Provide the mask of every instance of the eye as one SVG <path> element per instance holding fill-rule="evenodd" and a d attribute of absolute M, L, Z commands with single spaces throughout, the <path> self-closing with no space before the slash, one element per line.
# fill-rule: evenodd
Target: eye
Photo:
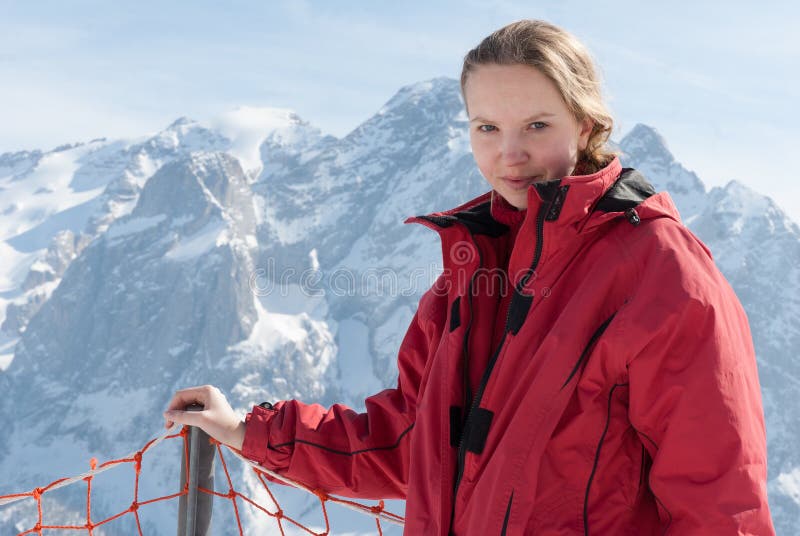
<path fill-rule="evenodd" d="M 479 125 L 477 128 L 478 131 L 487 133 L 496 130 L 496 127 L 492 125 L 485 124 L 483 125 Z"/>
<path fill-rule="evenodd" d="M 546 127 L 547 125 L 546 123 L 542 122 L 534 122 L 529 125 L 535 130 L 540 130 Z"/>

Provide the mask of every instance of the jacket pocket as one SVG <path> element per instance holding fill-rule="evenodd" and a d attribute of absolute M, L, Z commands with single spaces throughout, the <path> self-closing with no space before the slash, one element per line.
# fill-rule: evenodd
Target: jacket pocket
<path fill-rule="evenodd" d="M 599 326 L 591 336 L 574 366 L 571 372 L 561 387 L 562 390 L 569 384 L 580 370 L 585 364 L 590 353 L 598 339 L 601 337 L 617 313 L 619 311 L 615 311 Z"/>

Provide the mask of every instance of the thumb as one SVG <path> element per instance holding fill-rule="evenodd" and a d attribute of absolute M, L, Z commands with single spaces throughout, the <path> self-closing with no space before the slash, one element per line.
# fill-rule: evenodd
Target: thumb
<path fill-rule="evenodd" d="M 193 426 L 199 426 L 202 421 L 201 414 L 203 412 L 195 411 L 169 410 L 164 412 L 164 417 L 169 421 L 179 424 Z"/>

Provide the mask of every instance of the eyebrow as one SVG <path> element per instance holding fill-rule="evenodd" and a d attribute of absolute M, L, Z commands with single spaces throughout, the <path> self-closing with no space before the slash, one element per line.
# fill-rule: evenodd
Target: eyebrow
<path fill-rule="evenodd" d="M 555 117 L 555 114 L 544 112 L 543 113 L 535 114 L 529 117 L 524 119 L 522 122 L 532 121 L 536 119 L 551 117 Z M 469 120 L 470 123 L 478 121 L 479 122 L 491 123 L 491 121 L 480 116 L 477 116 Z"/>

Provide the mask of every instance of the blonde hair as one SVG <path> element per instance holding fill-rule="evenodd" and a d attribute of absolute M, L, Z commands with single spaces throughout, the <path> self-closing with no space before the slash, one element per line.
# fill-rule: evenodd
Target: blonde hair
<path fill-rule="evenodd" d="M 581 121 L 588 117 L 595 122 L 586 147 L 579 157 L 577 166 L 582 172 L 592 173 L 604 167 L 616 153 L 605 146 L 613 128 L 613 118 L 601 95 L 601 82 L 592 58 L 585 46 L 574 36 L 561 28 L 541 20 L 526 19 L 512 23 L 494 32 L 483 40 L 480 44 L 465 55 L 461 76 L 461 92 L 464 97 L 464 88 L 470 72 L 480 65 L 492 64 L 509 65 L 522 64 L 536 68 L 554 82 L 568 108 L 577 120 Z"/>

